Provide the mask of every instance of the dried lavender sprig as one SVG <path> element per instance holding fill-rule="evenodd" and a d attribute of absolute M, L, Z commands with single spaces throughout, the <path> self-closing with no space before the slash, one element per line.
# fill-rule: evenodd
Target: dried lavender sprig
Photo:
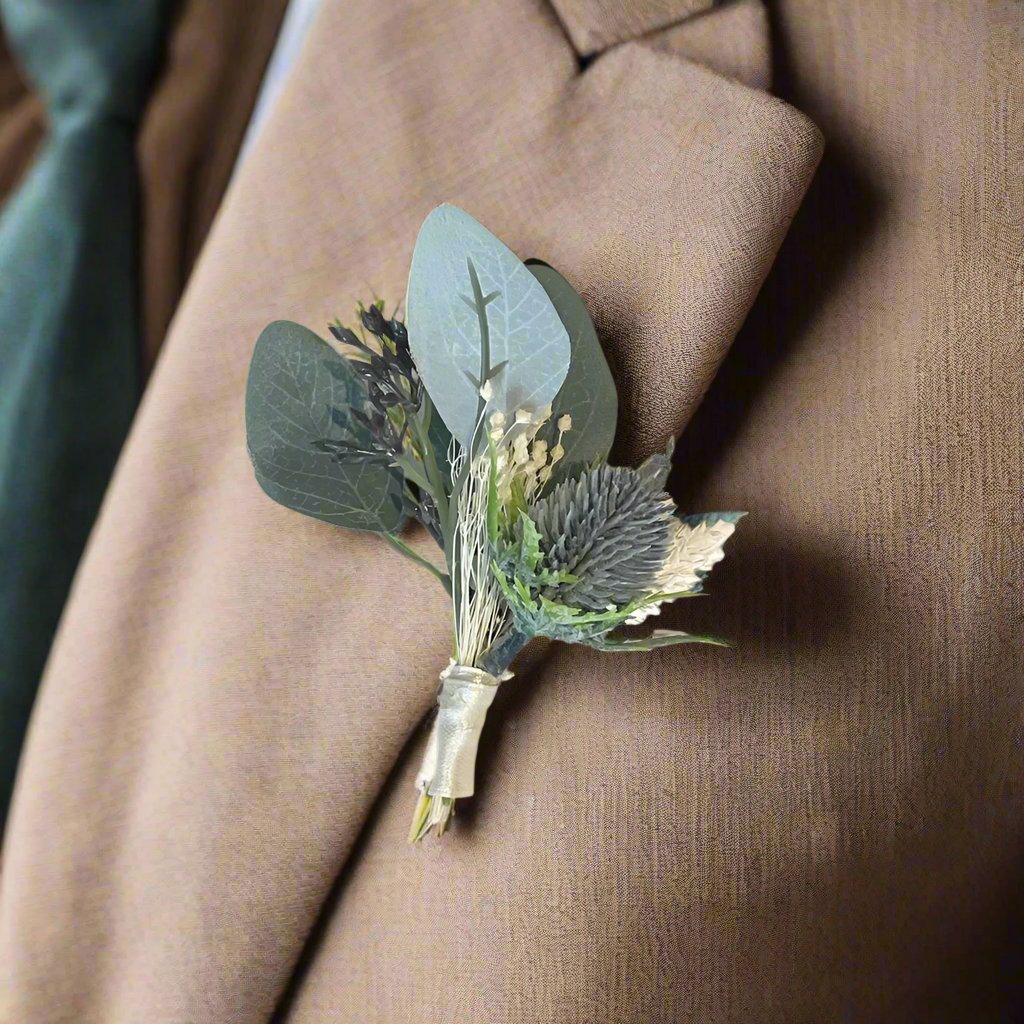
<path fill-rule="evenodd" d="M 348 411 L 369 440 L 364 444 L 322 440 L 316 445 L 340 463 L 354 461 L 377 461 L 392 464 L 407 456 L 422 459 L 425 453 L 418 450 L 414 438 L 410 438 L 410 423 L 421 413 L 425 391 L 412 358 L 405 324 L 396 317 L 385 318 L 379 303 L 359 310 L 361 328 L 376 339 L 376 345 L 371 345 L 355 331 L 339 323 L 330 325 L 329 330 L 336 339 L 353 350 L 353 356 L 345 358 L 365 388 L 368 410 L 352 409 Z M 434 496 L 414 482 L 406 480 L 409 509 L 437 542 L 443 546 L 443 529 Z M 344 423 L 344 415 L 332 410 L 336 422 Z"/>

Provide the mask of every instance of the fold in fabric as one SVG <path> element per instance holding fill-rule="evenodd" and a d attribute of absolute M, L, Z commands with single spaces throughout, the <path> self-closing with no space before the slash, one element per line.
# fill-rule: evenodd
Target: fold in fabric
<path fill-rule="evenodd" d="M 49 134 L 28 177 L 10 199 L 0 219 L 0 470 L 0 669 L 0 807 L 6 808 L 24 731 L 50 642 L 76 566 L 136 404 L 138 391 L 139 314 L 137 258 L 138 184 L 134 153 L 136 125 L 158 60 L 166 2 L 147 0 L 124 7 L 59 2 L 43 4 L 6 0 L 0 8 L 11 44 L 45 101 L 50 123 Z"/>
<path fill-rule="evenodd" d="M 2 33 L 2 23 L 0 23 L 0 202 L 4 201 L 22 178 L 30 165 L 43 134 L 42 110 L 38 98 L 28 88 Z"/>
<path fill-rule="evenodd" d="M 188 279 L 227 188 L 282 21 L 288 0 L 183 0 L 177 5 L 175 21 L 168 35 L 167 57 L 146 108 L 139 132 L 138 155 L 142 187 L 141 254 L 143 321 L 143 372 L 147 376 L 155 362 Z"/>
<path fill-rule="evenodd" d="M 529 1 L 447 7 L 325 0 L 301 58 L 226 200 L 125 450 L 56 645 L 19 784 L 0 883 L 0 963 L 17 1019 L 265 1021 L 280 1000 L 319 913 L 407 739 L 432 703 L 449 651 L 450 618 L 443 591 L 372 536 L 343 532 L 290 514 L 262 497 L 246 457 L 241 406 L 253 342 L 267 321 L 289 317 L 319 329 L 369 295 L 401 300 L 415 231 L 432 205 L 459 203 L 525 257 L 540 256 L 563 271 L 589 302 L 623 395 L 620 455 L 634 460 L 660 447 L 687 423 L 767 272 L 819 159 L 821 135 L 802 114 L 776 100 L 642 41 L 615 47 L 579 74 L 576 55 L 550 10 Z M 641 663 L 582 659 L 517 673 L 516 686 L 561 686 L 584 671 L 634 678 Z M 473 828 L 499 864 L 536 839 L 522 823 L 502 831 L 484 785 Z M 444 932 L 478 927 L 453 906 Z M 537 785 L 560 786 L 554 771 Z M 457 843 L 436 854 L 459 856 Z"/>
<path fill-rule="evenodd" d="M 617 44 L 685 22 L 690 16 L 711 10 L 716 0 L 633 0 L 629 3 L 620 3 L 615 0 L 551 0 L 552 5 L 577 51 L 585 57 Z M 722 35 L 727 34 L 734 26 L 721 25 Z"/>
<path fill-rule="evenodd" d="M 301 50 L 310 26 L 320 5 L 321 0 L 288 0 L 278 36 L 264 75 L 238 155 L 238 161 L 245 159 L 260 131 L 264 122 Z"/>

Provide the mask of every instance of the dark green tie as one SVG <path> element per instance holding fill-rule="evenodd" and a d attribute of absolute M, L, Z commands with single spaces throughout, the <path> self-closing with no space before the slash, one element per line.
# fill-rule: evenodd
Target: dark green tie
<path fill-rule="evenodd" d="M 32 169 L 0 216 L 0 821 L 2 825 L 24 731 L 51 640 L 79 558 L 134 411 L 138 395 L 138 184 L 134 153 L 137 123 L 161 53 L 167 0 L 0 0 L 0 15 L 12 49 L 46 105 L 50 132 Z"/>

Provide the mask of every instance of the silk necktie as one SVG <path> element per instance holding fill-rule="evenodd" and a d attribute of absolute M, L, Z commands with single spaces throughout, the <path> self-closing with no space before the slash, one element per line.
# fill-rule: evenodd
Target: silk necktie
<path fill-rule="evenodd" d="M 136 127 L 160 53 L 167 0 L 0 0 L 0 12 L 11 46 L 46 105 L 50 133 L 33 167 L 0 216 L 0 675 L 0 821 L 4 816 L 23 734 L 55 626 L 137 400 L 138 313 Z"/>

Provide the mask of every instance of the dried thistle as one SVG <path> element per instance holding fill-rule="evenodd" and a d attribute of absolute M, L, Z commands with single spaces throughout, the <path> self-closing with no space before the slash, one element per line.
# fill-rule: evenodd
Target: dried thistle
<path fill-rule="evenodd" d="M 544 597 L 591 612 L 623 607 L 644 594 L 657 591 L 656 582 L 664 566 L 672 536 L 674 504 L 663 490 L 664 473 L 662 465 L 649 463 L 638 469 L 601 465 L 579 476 L 556 485 L 550 493 L 540 499 L 529 509 L 549 571 L 570 575 L 576 579 L 544 589 Z"/>

